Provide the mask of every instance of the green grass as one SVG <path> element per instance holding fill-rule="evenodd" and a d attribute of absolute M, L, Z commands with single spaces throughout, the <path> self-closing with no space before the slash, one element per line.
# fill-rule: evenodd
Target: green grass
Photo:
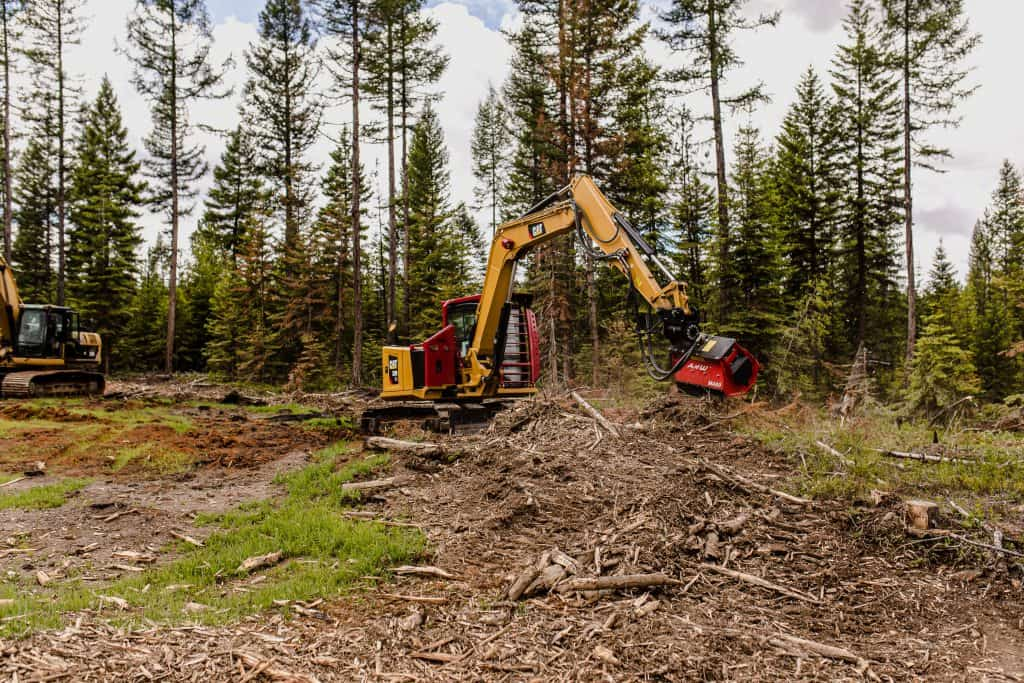
<path fill-rule="evenodd" d="M 337 464 L 347 451 L 346 445 L 335 445 L 318 453 L 313 463 L 302 470 L 278 478 L 287 493 L 281 500 L 248 503 L 228 513 L 197 517 L 197 523 L 212 526 L 215 530 L 200 549 L 181 543 L 175 546 L 182 555 L 171 562 L 98 588 L 70 579 L 58 584 L 51 590 L 33 586 L 0 584 L 0 597 L 15 598 L 15 604 L 0 608 L 0 618 L 25 614 L 21 619 L 0 621 L 0 634 L 14 635 L 40 628 L 60 627 L 66 614 L 85 609 L 101 609 L 104 616 L 118 623 L 138 624 L 148 619 L 162 623 L 227 623 L 266 609 L 277 609 L 274 600 L 303 600 L 340 595 L 358 589 L 363 576 L 380 574 L 393 564 L 408 561 L 424 552 L 425 538 L 415 529 L 399 528 L 343 517 L 343 510 L 358 502 L 358 494 L 340 491 L 342 483 L 371 474 L 387 464 L 386 457 L 379 456 L 353 462 L 338 469 Z M 268 579 L 252 585 L 237 569 L 246 558 L 281 551 L 285 559 L 279 566 L 260 572 Z M 118 597 L 128 601 L 129 607 L 125 612 L 101 600 L 101 595 Z M 185 605 L 192 601 L 208 608 L 198 613 L 185 613 Z"/>
<path fill-rule="evenodd" d="M 51 484 L 37 486 L 17 492 L 0 495 L 0 511 L 13 508 L 37 510 L 60 507 L 66 502 L 68 494 L 81 490 L 91 482 L 87 479 L 70 478 Z"/>
<path fill-rule="evenodd" d="M 1017 434 L 984 430 L 937 431 L 925 422 L 899 419 L 896 415 L 881 409 L 842 424 L 822 413 L 778 417 L 770 414 L 754 414 L 737 423 L 740 430 L 791 456 L 799 471 L 799 487 L 802 493 L 815 497 L 852 499 L 866 496 L 873 489 L 913 495 L 952 496 L 993 496 L 1024 503 L 1024 437 Z M 942 447 L 942 456 L 968 461 L 963 463 L 927 463 L 886 457 L 874 449 L 909 452 L 929 453 L 936 434 Z M 836 458 L 816 444 L 819 439 L 844 455 L 842 459 Z"/>
<path fill-rule="evenodd" d="M 193 463 L 192 457 L 185 453 L 172 449 L 165 448 L 158 443 L 149 442 L 139 445 L 121 449 L 117 452 L 111 465 L 111 471 L 119 472 L 130 464 L 134 464 L 143 471 L 166 476 L 180 474 L 189 470 Z"/>

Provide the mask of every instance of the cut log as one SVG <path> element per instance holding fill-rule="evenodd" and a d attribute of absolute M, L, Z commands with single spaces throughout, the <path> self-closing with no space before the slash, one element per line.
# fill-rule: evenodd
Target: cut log
<path fill-rule="evenodd" d="M 672 585 L 681 585 L 682 582 L 663 574 L 648 574 L 574 578 L 562 582 L 555 587 L 556 591 L 560 593 L 579 591 L 620 590 L 640 588 L 647 588 Z"/>
<path fill-rule="evenodd" d="M 911 527 L 918 530 L 927 530 L 935 527 L 935 521 L 938 511 L 938 505 L 934 502 L 919 500 L 911 500 L 906 502 L 906 513 L 908 522 Z"/>
<path fill-rule="evenodd" d="M 757 586 L 803 601 L 815 604 L 819 604 L 819 600 L 806 593 L 777 584 L 757 576 L 715 565 L 707 563 L 703 563 L 701 567 L 708 570 Z"/>
<path fill-rule="evenodd" d="M 535 566 L 531 566 L 518 575 L 518 576 L 508 590 L 508 599 L 513 602 L 519 599 L 534 582 L 542 571 Z"/>
<path fill-rule="evenodd" d="M 249 557 L 237 568 L 237 572 L 242 573 L 248 573 L 257 569 L 261 569 L 275 565 L 283 559 L 283 555 L 282 551 L 276 551 L 265 555 Z"/>
<path fill-rule="evenodd" d="M 567 574 L 565 569 L 561 566 L 557 564 L 552 564 L 542 570 L 534 581 L 525 590 L 524 595 L 528 596 L 543 592 L 549 591 L 555 587 Z"/>
<path fill-rule="evenodd" d="M 373 450 L 391 451 L 405 453 L 421 457 L 436 459 L 445 457 L 447 453 L 445 448 L 439 444 L 424 442 L 412 442 L 377 436 L 366 437 L 365 444 L 366 448 Z"/>
<path fill-rule="evenodd" d="M 734 535 L 740 532 L 750 519 L 750 514 L 746 512 L 742 512 L 736 516 L 725 521 L 716 524 L 719 531 L 725 535 Z"/>
<path fill-rule="evenodd" d="M 571 393 L 572 398 L 582 407 L 584 411 L 615 437 L 619 437 L 620 435 L 616 427 L 595 408 L 575 391 Z"/>
<path fill-rule="evenodd" d="M 358 491 L 363 492 L 384 490 L 396 487 L 404 484 L 408 480 L 403 477 L 390 477 L 380 479 L 356 482 L 350 482 L 342 485 L 342 491 Z"/>

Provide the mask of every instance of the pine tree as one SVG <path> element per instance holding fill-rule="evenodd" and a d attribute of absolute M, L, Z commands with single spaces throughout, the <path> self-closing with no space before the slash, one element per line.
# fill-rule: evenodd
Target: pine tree
<path fill-rule="evenodd" d="M 433 109 L 428 104 L 414 130 L 409 155 L 408 197 L 411 210 L 409 229 L 410 233 L 410 288 L 408 293 L 414 313 L 409 335 L 421 340 L 439 328 L 439 307 L 444 286 L 458 282 L 459 259 L 452 227 L 453 212 L 450 202 L 450 178 L 448 166 L 448 154 L 439 120 Z"/>
<path fill-rule="evenodd" d="M 839 132 L 839 113 L 812 67 L 807 69 L 797 87 L 796 100 L 787 113 L 776 141 L 777 152 L 772 171 L 772 181 L 776 187 L 775 220 L 782 233 L 787 264 L 786 297 L 791 305 L 805 297 L 810 286 L 828 273 L 832 265 L 837 234 L 838 207 L 842 194 L 838 138 Z"/>
<path fill-rule="evenodd" d="M 14 189 L 16 210 L 13 217 L 17 230 L 12 249 L 12 264 L 16 270 L 19 289 L 23 299 L 30 303 L 48 303 L 54 299 L 56 280 L 53 264 L 54 257 L 52 240 L 57 224 L 56 196 L 57 192 L 54 136 L 47 130 L 37 130 L 29 139 L 16 167 Z"/>
<path fill-rule="evenodd" d="M 487 97 L 478 105 L 471 145 L 473 172 L 477 184 L 474 190 L 479 209 L 490 209 L 492 235 L 496 230 L 499 222 L 499 210 L 503 195 L 508 182 L 510 136 L 505 105 L 496 89 L 489 84 Z"/>
<path fill-rule="evenodd" d="M 269 195 L 259 171 L 257 150 L 254 138 L 240 125 L 228 137 L 226 146 L 219 163 L 213 170 L 213 184 L 206 197 L 203 215 L 198 231 L 206 242 L 222 250 L 229 258 L 233 265 L 237 262 L 244 238 L 243 226 L 251 220 L 253 212 L 258 211 L 269 201 Z"/>
<path fill-rule="evenodd" d="M 390 330 L 398 321 L 398 299 L 399 257 L 402 256 L 402 284 L 405 291 L 404 328 L 407 332 L 411 313 L 409 291 L 410 257 L 409 214 L 411 209 L 403 202 L 403 226 L 398 223 L 399 198 L 398 179 L 400 165 L 403 185 L 406 181 L 407 150 L 405 132 L 417 100 L 430 101 L 415 91 L 437 81 L 447 66 L 447 57 L 430 45 L 437 31 L 436 22 L 422 15 L 423 0 L 375 0 L 370 6 L 370 20 L 372 27 L 367 36 L 365 90 L 371 97 L 375 107 L 384 113 L 384 141 L 387 145 L 388 181 L 388 230 L 389 260 L 386 310 Z M 400 163 L 396 147 L 399 130 L 403 141 Z M 394 342 L 396 334 L 393 330 L 389 335 L 389 341 Z"/>
<path fill-rule="evenodd" d="M 768 176 L 769 155 L 763 147 L 756 129 L 747 125 L 740 128 L 737 135 L 736 158 L 731 183 L 733 189 L 732 202 L 735 237 L 728 250 L 727 265 L 734 269 L 732 276 L 736 286 L 729 294 L 734 303 L 736 313 L 718 321 L 730 335 L 738 337 L 758 349 L 761 358 L 769 359 L 773 352 L 784 312 L 782 297 L 782 243 L 771 215 L 772 196 Z"/>
<path fill-rule="evenodd" d="M 23 5 L 22 0 L 0 0 L 0 66 L 3 72 L 2 77 L 3 101 L 0 110 L 0 126 L 2 126 L 2 138 L 0 138 L 0 193 L 3 199 L 3 253 L 6 261 L 11 262 L 13 241 L 12 225 L 13 221 L 12 173 L 14 153 L 12 135 L 12 81 L 11 74 L 17 46 L 21 39 L 22 32 L 17 17 Z"/>
<path fill-rule="evenodd" d="M 85 0 L 33 0 L 26 3 L 22 21 L 30 37 L 24 52 L 31 64 L 33 98 L 36 102 L 27 115 L 31 119 L 51 116 L 51 105 L 54 124 L 52 129 L 55 140 L 56 156 L 57 266 L 56 303 L 64 306 L 66 285 L 65 262 L 65 247 L 67 204 L 66 189 L 69 170 L 70 146 L 70 122 L 74 115 L 80 90 L 73 85 L 74 79 L 66 69 L 67 49 L 79 44 L 84 25 L 81 15 Z"/>
<path fill-rule="evenodd" d="M 196 182 L 207 173 L 203 147 L 189 143 L 192 130 L 188 117 L 188 105 L 200 99 L 226 97 L 230 91 L 220 90 L 225 71 L 231 64 L 230 59 L 218 67 L 212 64 L 209 55 L 212 44 L 210 21 L 203 0 L 137 0 L 135 13 L 127 20 L 128 47 L 125 54 L 133 66 L 133 85 L 152 105 L 153 129 L 145 140 L 148 175 L 157 183 L 152 198 L 155 207 L 166 213 L 170 227 L 167 330 L 165 356 L 165 371 L 173 371 L 177 294 L 179 226 L 181 217 L 191 214 Z"/>
<path fill-rule="evenodd" d="M 912 409 L 932 412 L 944 408 L 963 396 L 977 393 L 982 386 L 975 368 L 971 352 L 964 342 L 964 317 L 960 308 L 960 288 L 941 242 L 935 255 L 927 289 L 923 299 L 925 315 L 923 333 L 918 343 L 918 351 L 912 362 L 908 397 Z"/>
<path fill-rule="evenodd" d="M 688 63 L 670 74 L 670 78 L 682 84 L 688 89 L 695 87 L 710 93 L 715 146 L 717 192 L 717 223 L 720 267 L 727 268 L 726 261 L 731 240 L 730 233 L 728 174 L 726 163 L 726 141 L 724 136 L 722 106 L 743 106 L 767 99 L 761 84 L 731 96 L 722 94 L 721 85 L 727 74 L 743 65 L 731 44 L 736 33 L 775 25 L 779 18 L 779 13 L 763 14 L 751 18 L 743 11 L 748 0 L 673 0 L 670 9 L 660 17 L 669 26 L 656 34 L 673 50 L 688 55 Z M 720 316 L 728 317 L 730 305 L 728 287 L 720 287 L 719 303 Z"/>
<path fill-rule="evenodd" d="M 94 102 L 84 111 L 81 132 L 76 144 L 77 151 L 69 188 L 69 220 L 67 255 L 68 297 L 83 318 L 90 320 L 106 341 L 104 345 L 105 363 L 109 366 L 116 341 L 128 320 L 129 306 L 134 295 L 137 266 L 136 250 L 142 243 L 138 221 L 144 186 L 137 178 L 141 166 L 128 142 L 128 132 L 123 123 L 120 108 L 109 79 L 104 77 Z"/>
<path fill-rule="evenodd" d="M 149 249 L 146 260 L 146 266 L 129 309 L 130 315 L 123 333 L 122 354 L 125 368 L 131 370 L 150 370 L 160 366 L 166 349 L 165 337 L 169 304 L 167 287 L 164 281 L 164 274 L 169 258 L 169 251 L 161 235 L 154 246 Z"/>
<path fill-rule="evenodd" d="M 259 15 L 259 40 L 246 54 L 246 63 L 252 76 L 245 87 L 245 106 L 246 120 L 262 159 L 262 169 L 268 182 L 276 188 L 284 231 L 284 250 L 295 247 L 300 233 L 309 219 L 311 198 L 310 163 L 304 158 L 318 137 L 323 106 L 314 84 L 319 68 L 311 22 L 304 12 L 300 0 L 269 0 Z"/>
<path fill-rule="evenodd" d="M 210 340 L 207 325 L 211 315 L 216 288 L 222 280 L 229 279 L 234 265 L 221 246 L 209 234 L 197 230 L 191 237 L 191 260 L 184 272 L 181 289 L 182 307 L 181 320 L 189 323 L 180 327 L 177 356 L 180 367 L 185 370 L 203 371 L 207 369 L 207 351 Z"/>
<path fill-rule="evenodd" d="M 362 182 L 360 104 L 362 96 L 361 77 L 363 66 L 363 46 L 366 30 L 368 9 L 364 0 L 320 0 L 321 21 L 324 32 L 338 41 L 338 47 L 328 50 L 328 64 L 343 99 L 347 97 L 352 107 L 351 147 L 349 176 L 354 182 L 349 230 L 352 239 L 353 297 L 353 337 L 352 382 L 358 386 L 362 381 L 362 356 L 364 337 L 363 279 L 361 229 L 365 209 L 361 202 L 364 190 Z"/>
<path fill-rule="evenodd" d="M 677 243 L 671 246 L 677 275 L 685 279 L 692 297 L 698 305 L 704 305 L 707 282 L 707 259 L 713 232 L 714 195 L 712 189 L 703 179 L 704 174 L 697 159 L 697 145 L 693 138 L 694 121 L 689 111 L 684 108 L 679 113 L 678 138 L 674 145 L 672 167 L 676 170 L 671 188 L 670 218 Z"/>
<path fill-rule="evenodd" d="M 892 35 L 894 65 L 902 81 L 903 94 L 902 124 L 904 173 L 903 186 L 908 311 L 907 340 L 907 360 L 912 359 L 916 337 L 916 295 L 913 240 L 913 202 L 912 169 L 915 164 L 934 169 L 933 160 L 948 159 L 951 155 L 948 149 L 935 147 L 924 140 L 925 134 L 934 127 L 957 127 L 962 119 L 955 113 L 957 105 L 976 89 L 965 84 L 970 70 L 961 65 L 980 42 L 980 37 L 970 31 L 961 0 L 880 0 L 886 24 Z"/>
<path fill-rule="evenodd" d="M 833 86 L 841 116 L 842 161 L 844 193 L 840 219 L 843 280 L 849 284 L 845 297 L 848 314 L 848 326 L 843 336 L 852 343 L 845 350 L 851 353 L 866 341 L 890 354 L 897 343 L 892 337 L 892 317 L 899 309 L 896 297 L 896 230 L 901 220 L 899 192 L 902 166 L 899 137 L 899 103 L 896 91 L 897 86 L 887 69 L 884 37 L 872 7 L 866 0 L 853 0 L 844 25 L 848 42 L 840 47 L 834 61 Z"/>

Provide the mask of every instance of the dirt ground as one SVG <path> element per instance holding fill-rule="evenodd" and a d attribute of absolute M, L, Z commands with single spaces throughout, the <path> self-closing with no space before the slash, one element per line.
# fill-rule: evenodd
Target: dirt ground
<path fill-rule="evenodd" d="M 1024 609 L 1019 570 L 994 557 L 906 536 L 900 503 L 806 501 L 784 493 L 793 470 L 786 458 L 728 430 L 729 422 L 705 403 L 666 401 L 639 415 L 609 411 L 620 435 L 607 433 L 567 399 L 524 403 L 481 432 L 444 438 L 452 463 L 396 454 L 392 468 L 402 484 L 368 498 L 359 513 L 388 523 L 419 526 L 429 539 L 430 554 L 420 562 L 442 572 L 367 578 L 367 591 L 297 606 L 293 617 L 271 612 L 225 627 L 156 625 L 131 631 L 110 626 L 94 613 L 68 615 L 65 628 L 0 643 L 0 672 L 13 680 L 540 681 L 834 680 L 1024 680 Z M 194 417 L 196 430 L 168 438 L 191 440 L 204 454 L 202 465 L 183 476 L 156 478 L 124 474 L 99 478 L 65 506 L 50 511 L 0 511 L 0 538 L 22 534 L 39 550 L 29 557 L 0 550 L 0 571 L 54 571 L 87 555 L 92 566 L 115 565 L 114 551 L 158 546 L 175 532 L 198 535 L 193 515 L 275 495 L 274 474 L 303 466 L 317 441 L 291 424 L 234 418 L 228 408 Z M 601 590 L 602 580 L 657 576 L 661 586 Z M 508 591 L 525 575 L 533 585 L 514 601 Z M 353 410 L 347 396 L 333 410 Z M 97 475 L 86 462 L 67 465 Z"/>

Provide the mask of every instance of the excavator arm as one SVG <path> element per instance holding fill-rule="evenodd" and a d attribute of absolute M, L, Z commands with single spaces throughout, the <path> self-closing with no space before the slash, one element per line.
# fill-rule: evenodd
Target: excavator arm
<path fill-rule="evenodd" d="M 383 348 L 383 398 L 390 401 L 411 399 L 452 402 L 463 407 L 468 402 L 533 394 L 540 366 L 536 348 L 537 333 L 532 314 L 522 300 L 512 295 L 517 262 L 530 251 L 575 230 L 579 235 L 578 247 L 621 272 L 630 284 L 631 297 L 637 304 L 637 332 L 645 364 L 650 375 L 661 381 L 672 378 L 684 388 L 727 395 L 742 395 L 754 385 L 759 367 L 756 360 L 732 339 L 702 334 L 698 311 L 689 304 L 685 284 L 675 280 L 654 251 L 600 191 L 589 176 L 579 174 L 571 183 L 534 206 L 522 217 L 505 223 L 496 230 L 490 248 L 481 295 L 445 302 L 443 309 L 444 328 L 421 344 L 408 346 L 388 346 Z M 655 351 L 654 339 L 660 337 L 668 341 L 667 353 Z M 459 309 L 460 329 L 449 323 L 452 308 Z M 469 305 L 474 323 L 466 326 L 465 307 Z M 643 299 L 651 310 L 641 313 L 638 301 Z"/>

